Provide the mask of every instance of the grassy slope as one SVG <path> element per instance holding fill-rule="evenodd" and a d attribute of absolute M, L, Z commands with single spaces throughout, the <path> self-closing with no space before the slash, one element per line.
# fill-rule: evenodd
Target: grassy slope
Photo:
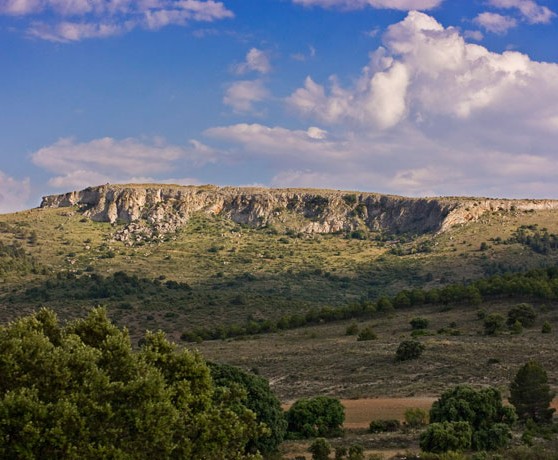
<path fill-rule="evenodd" d="M 410 286 L 431 287 L 441 284 L 477 278 L 498 265 L 519 269 L 555 263 L 556 254 L 541 256 L 519 245 L 491 245 L 487 251 L 479 251 L 480 244 L 498 236 L 506 240 L 519 225 L 537 224 L 558 233 L 557 213 L 548 212 L 493 215 L 438 236 L 427 236 L 401 245 L 407 251 L 424 240 L 431 240 L 432 252 L 400 256 L 390 254 L 393 245 L 368 240 L 361 241 L 334 235 L 317 235 L 310 237 L 291 237 L 266 230 L 255 230 L 220 219 L 199 216 L 191 220 L 183 230 L 164 243 L 132 247 L 113 241 L 111 236 L 115 229 L 108 224 L 91 222 L 72 210 L 67 209 L 36 209 L 0 217 L 0 240 L 7 244 L 18 240 L 35 264 L 35 269 L 11 271 L 3 275 L 0 296 L 4 318 L 8 319 L 41 304 L 56 308 L 64 318 L 81 315 L 83 310 L 98 303 L 107 304 L 115 321 L 128 326 L 135 336 L 145 329 L 161 328 L 178 338 L 180 332 L 193 326 L 226 323 L 243 323 L 248 319 L 276 318 L 286 313 L 303 312 L 312 307 L 337 306 L 363 298 L 374 298 L 384 293 L 393 293 Z M 47 291 L 47 281 L 60 272 L 90 273 L 86 270 L 105 276 L 121 271 L 150 279 L 174 280 L 188 283 L 193 289 L 187 294 L 161 289 L 157 292 L 139 292 L 119 298 L 87 299 L 69 301 L 63 290 L 50 290 L 49 300 L 25 296 L 25 290 L 34 286 Z"/>
<path fill-rule="evenodd" d="M 391 254 L 392 245 L 328 235 L 299 238 L 242 227 L 231 222 L 198 216 L 165 244 L 131 247 L 112 241 L 113 226 L 92 222 L 70 209 L 45 209 L 0 216 L 0 242 L 9 245 L 18 242 L 28 255 L 16 261 L 0 254 L 0 318 L 3 322 L 43 304 L 55 308 L 64 319 L 83 315 L 85 310 L 100 302 L 108 305 L 112 318 L 128 327 L 136 340 L 144 329 L 164 329 L 177 341 L 182 331 L 193 326 L 243 322 L 249 318 L 271 318 L 326 305 L 339 306 L 358 299 L 390 293 L 412 286 L 428 288 L 447 283 L 473 279 L 500 268 L 525 269 L 557 263 L 557 252 L 542 256 L 518 244 L 494 244 L 493 238 L 508 239 L 519 226 L 536 224 L 558 234 L 558 214 L 552 212 L 495 214 L 437 236 L 424 237 L 401 245 L 405 252 L 429 239 L 433 252 L 399 256 Z M 271 381 L 272 386 L 284 402 L 308 395 L 327 394 L 348 398 L 425 395 L 436 396 L 453 384 L 496 385 L 506 393 L 508 384 L 521 364 L 536 357 L 547 368 L 552 386 L 558 381 L 557 335 L 558 315 L 555 302 L 535 304 L 539 315 L 535 326 L 518 335 L 483 336 L 482 323 L 477 317 L 478 309 L 504 313 L 520 299 L 482 304 L 482 306 L 417 307 L 358 323 L 360 328 L 371 325 L 379 338 L 362 342 L 344 334 L 348 321 L 235 340 L 205 342 L 195 346 L 209 359 L 255 369 Z M 140 291 L 118 298 L 71 300 L 76 282 L 65 278 L 66 274 L 110 276 L 119 270 L 152 280 L 161 278 L 159 284 L 143 283 Z M 427 348 L 420 360 L 398 363 L 393 362 L 398 343 L 411 335 L 409 319 L 419 315 L 430 319 L 429 334 L 419 339 Z M 394 446 L 416 447 L 416 434 L 404 439 L 396 432 L 394 439 L 350 432 L 342 443 L 358 442 L 371 448 Z M 49 293 L 51 300 L 31 299 L 26 290 L 35 287 Z M 191 291 L 165 288 L 167 279 L 190 284 Z M 460 332 L 458 336 L 436 333 L 453 323 Z M 545 335 L 540 332 L 543 321 L 550 321 L 554 332 Z M 482 242 L 488 242 L 489 250 L 478 251 Z M 49 289 L 54 279 L 61 286 Z"/>

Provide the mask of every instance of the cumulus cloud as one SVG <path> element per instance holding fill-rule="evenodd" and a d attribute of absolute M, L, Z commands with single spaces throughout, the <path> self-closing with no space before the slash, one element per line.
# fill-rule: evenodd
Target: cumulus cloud
<path fill-rule="evenodd" d="M 549 23 L 556 14 L 547 7 L 538 4 L 532 0 L 489 0 L 488 4 L 494 7 L 504 9 L 517 9 L 521 15 L 528 23 L 535 24 L 540 23 L 545 24 Z"/>
<path fill-rule="evenodd" d="M 442 4 L 443 0 L 292 0 L 296 4 L 300 4 L 304 6 L 318 6 L 328 8 L 337 8 L 353 10 L 356 9 L 361 9 L 369 6 L 374 8 L 385 9 L 392 9 L 408 11 L 411 10 L 428 10 L 436 7 Z"/>
<path fill-rule="evenodd" d="M 505 34 L 508 30 L 517 26 L 517 22 L 513 17 L 505 16 L 495 13 L 488 12 L 484 12 L 477 15 L 473 21 L 474 23 L 483 28 L 487 31 L 492 32 L 498 34 Z"/>
<path fill-rule="evenodd" d="M 76 41 L 88 38 L 102 38 L 124 33 L 139 27 L 152 30 L 156 30 L 169 25 L 185 25 L 191 22 L 210 22 L 233 17 L 233 13 L 225 7 L 223 3 L 212 0 L 0 0 L 0 14 L 30 18 L 27 31 L 29 35 L 50 41 L 65 42 Z"/>
<path fill-rule="evenodd" d="M 28 178 L 22 180 L 18 180 L 11 177 L 0 171 L 0 213 L 6 213 L 13 212 L 24 209 L 28 206 L 28 202 L 31 190 L 30 181 Z"/>
<path fill-rule="evenodd" d="M 441 115 L 467 120 L 491 112 L 505 114 L 508 121 L 520 117 L 522 122 L 532 122 L 538 115 L 542 119 L 551 119 L 558 111 L 558 65 L 531 61 L 527 55 L 511 51 L 494 53 L 479 45 L 467 43 L 456 28 L 445 28 L 433 18 L 418 12 L 410 12 L 405 20 L 389 27 L 383 38 L 384 46 L 371 54 L 371 60 L 354 86 L 349 88 L 342 87 L 332 78 L 328 89 L 308 76 L 303 87 L 295 91 L 287 100 L 290 105 L 303 114 L 330 124 L 348 122 L 384 129 L 392 127 L 405 120 L 425 122 Z"/>
<path fill-rule="evenodd" d="M 269 97 L 269 93 L 265 86 L 261 80 L 256 80 L 252 81 L 248 80 L 233 82 L 227 87 L 225 95 L 223 99 L 223 103 L 231 107 L 236 113 L 250 113 L 257 114 L 254 104 L 265 100 Z"/>
<path fill-rule="evenodd" d="M 118 182 L 134 182 L 141 178 L 151 178 L 155 175 L 171 173 L 179 165 L 194 168 L 213 161 L 217 154 L 215 150 L 195 140 L 190 141 L 190 146 L 186 147 L 169 145 L 159 138 L 148 144 L 132 138 L 119 140 L 108 137 L 78 144 L 73 139 L 63 138 L 52 145 L 40 149 L 31 155 L 33 163 L 55 175 L 48 181 L 51 186 L 62 188 L 83 186 L 95 183 Z"/>
<path fill-rule="evenodd" d="M 271 67 L 270 60 L 268 54 L 264 51 L 260 50 L 256 48 L 251 48 L 247 54 L 244 62 L 238 64 L 233 67 L 234 72 L 241 75 L 251 72 L 256 72 L 262 74 L 266 74 L 271 71 Z"/>
<path fill-rule="evenodd" d="M 555 182 L 558 172 L 555 146 L 558 142 L 558 64 L 534 61 L 524 54 L 512 51 L 494 53 L 480 45 L 467 42 L 458 28 L 443 26 L 433 18 L 423 13 L 411 12 L 404 20 L 389 27 L 383 37 L 383 46 L 371 53 L 369 61 L 352 85 L 341 85 L 335 76 L 324 83 L 308 76 L 302 87 L 293 91 L 286 101 L 289 107 L 303 118 L 310 128 L 295 129 L 259 124 L 240 124 L 209 129 L 204 135 L 236 146 L 231 153 L 271 164 L 277 172 L 271 182 L 277 186 L 320 186 L 369 190 L 412 195 L 437 194 L 464 195 L 556 197 Z"/>

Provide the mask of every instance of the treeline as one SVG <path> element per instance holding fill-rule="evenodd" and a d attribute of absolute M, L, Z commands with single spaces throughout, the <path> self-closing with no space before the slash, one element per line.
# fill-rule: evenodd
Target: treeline
<path fill-rule="evenodd" d="M 558 235 L 553 233 L 549 233 L 546 228 L 540 228 L 535 224 L 533 225 L 525 225 L 521 226 L 516 230 L 511 238 L 506 241 L 508 243 L 518 243 L 528 247 L 535 252 L 546 255 L 547 254 L 558 249 Z"/>
<path fill-rule="evenodd" d="M 383 296 L 375 301 L 363 301 L 338 308 L 326 307 L 310 310 L 304 314 L 297 313 L 285 315 L 278 319 L 252 320 L 244 324 L 221 325 L 214 328 L 197 328 L 184 332 L 181 336 L 182 340 L 190 342 L 231 338 L 272 332 L 343 320 L 371 318 L 378 314 L 404 308 L 423 305 L 447 305 L 452 304 L 477 305 L 486 300 L 504 297 L 518 297 L 532 299 L 553 300 L 558 299 L 558 267 L 551 267 L 544 269 L 536 269 L 527 272 L 493 276 L 475 281 L 468 284 L 452 284 L 441 288 L 404 290 L 393 296 Z"/>
<path fill-rule="evenodd" d="M 45 301 L 61 299 L 74 300 L 124 299 L 131 296 L 136 298 L 153 296 L 157 296 L 170 291 L 183 292 L 188 292 L 192 289 L 187 283 L 183 283 L 172 280 L 142 278 L 120 271 L 106 277 L 96 273 L 78 274 L 69 272 L 65 273 L 59 272 L 55 278 L 49 279 L 41 285 L 27 288 L 24 293 L 25 299 L 29 301 Z"/>
<path fill-rule="evenodd" d="M 34 273 L 38 273 L 39 269 L 38 265 L 33 257 L 27 254 L 25 248 L 17 241 L 7 244 L 1 241 L 0 242 L 0 276 L 13 272 L 26 273 L 32 272 Z"/>

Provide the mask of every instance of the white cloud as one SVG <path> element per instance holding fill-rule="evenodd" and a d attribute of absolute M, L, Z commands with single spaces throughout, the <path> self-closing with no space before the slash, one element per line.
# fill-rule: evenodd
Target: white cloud
<path fill-rule="evenodd" d="M 225 7 L 223 3 L 212 0 L 52 0 L 0 0 L 0 14 L 29 17 L 31 21 L 27 31 L 29 35 L 50 41 L 65 42 L 76 41 L 88 38 L 102 38 L 124 33 L 138 27 L 154 30 L 170 25 L 185 25 L 194 21 L 210 22 L 233 17 L 233 13 Z"/>
<path fill-rule="evenodd" d="M 254 104 L 265 100 L 269 97 L 269 93 L 265 86 L 261 80 L 256 80 L 252 81 L 248 80 L 233 82 L 227 88 L 225 95 L 223 99 L 223 103 L 233 108 L 234 111 L 238 113 L 256 113 Z"/>
<path fill-rule="evenodd" d="M 13 212 L 24 209 L 28 206 L 28 202 L 30 195 L 31 188 L 29 179 L 18 180 L 11 177 L 0 171 L 0 213 L 6 213 Z"/>
<path fill-rule="evenodd" d="M 485 38 L 482 32 L 477 30 L 465 30 L 464 33 L 464 37 L 470 39 L 477 41 L 481 41 Z"/>
<path fill-rule="evenodd" d="M 308 76 L 303 87 L 293 91 L 286 103 L 313 128 L 293 130 L 278 126 L 240 124 L 209 129 L 204 135 L 230 143 L 230 155 L 240 161 L 255 160 L 269 164 L 276 173 L 270 185 L 281 186 L 310 186 L 372 190 L 399 194 L 420 195 L 424 194 L 557 197 L 555 179 L 558 175 L 558 164 L 555 147 L 558 143 L 558 64 L 537 62 L 522 53 L 510 51 L 495 53 L 477 44 L 468 43 L 457 28 L 445 28 L 433 18 L 422 13 L 410 12 L 406 19 L 389 27 L 383 38 L 383 46 L 372 53 L 369 61 L 352 85 L 342 85 L 333 76 L 325 85 Z"/>
<path fill-rule="evenodd" d="M 319 6 L 327 8 L 356 9 L 361 9 L 368 6 L 381 9 L 392 9 L 408 11 L 411 10 L 428 10 L 441 5 L 444 0 L 292 0 L 296 4 L 300 4 L 304 6 Z"/>
<path fill-rule="evenodd" d="M 526 21 L 532 24 L 542 23 L 545 24 L 549 23 L 556 14 L 547 7 L 539 5 L 534 0 L 489 0 L 488 4 L 496 8 L 509 9 L 517 9 Z"/>
<path fill-rule="evenodd" d="M 120 182 L 129 182 L 136 181 L 138 177 L 151 177 L 158 174 L 167 174 L 171 172 L 179 165 L 194 168 L 213 161 L 217 155 L 216 151 L 198 141 L 192 140 L 189 147 L 184 147 L 169 145 L 160 139 L 156 139 L 150 143 L 145 143 L 135 139 L 116 140 L 111 138 L 96 139 L 86 143 L 76 143 L 73 139 L 59 139 L 55 144 L 42 148 L 31 155 L 33 163 L 56 175 L 48 181 L 51 186 L 62 188 L 89 185 L 93 183 Z"/>
<path fill-rule="evenodd" d="M 350 152 L 343 148 L 342 143 L 328 140 L 326 131 L 316 127 L 311 127 L 307 130 L 291 130 L 281 127 L 270 127 L 259 124 L 247 124 L 243 123 L 229 126 L 215 127 L 206 130 L 204 134 L 212 138 L 240 144 L 249 152 L 264 156 L 273 157 L 279 156 L 283 158 L 291 157 L 298 158 L 302 161 L 331 158 L 341 158 Z"/>
<path fill-rule="evenodd" d="M 480 26 L 486 30 L 498 34 L 505 34 L 508 30 L 517 26 L 517 21 L 513 18 L 508 16 L 504 16 L 496 13 L 487 12 L 483 12 L 478 15 L 473 19 L 474 23 Z"/>
<path fill-rule="evenodd" d="M 267 53 L 263 51 L 256 48 L 251 48 L 247 54 L 244 62 L 241 63 L 234 66 L 234 72 L 241 75 L 251 72 L 256 72 L 262 74 L 268 74 L 271 70 L 271 66 L 269 57 Z"/>

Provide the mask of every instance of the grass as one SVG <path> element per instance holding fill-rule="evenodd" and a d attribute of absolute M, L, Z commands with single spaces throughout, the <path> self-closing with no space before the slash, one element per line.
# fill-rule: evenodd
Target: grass
<path fill-rule="evenodd" d="M 112 240 L 112 236 L 119 226 L 89 221 L 72 208 L 38 209 L 0 216 L 0 242 L 8 245 L 19 242 L 26 253 L 20 265 L 27 269 L 8 269 L 0 286 L 0 302 L 5 303 L 4 320 L 32 310 L 41 304 L 55 308 L 63 318 L 77 316 L 81 311 L 99 303 L 107 305 L 113 318 L 121 325 L 127 325 L 137 338 L 143 330 L 160 328 L 176 337 L 178 332 L 192 327 L 246 322 L 251 319 L 276 319 L 286 314 L 303 313 L 313 308 L 342 306 L 363 299 L 372 299 L 410 287 L 427 288 L 474 279 L 489 273 L 548 265 L 558 261 L 556 250 L 546 255 L 536 253 L 520 244 L 495 244 L 494 239 L 508 240 L 519 226 L 537 224 L 553 232 L 558 232 L 558 220 L 553 212 L 495 214 L 484 217 L 482 221 L 458 227 L 440 235 L 406 236 L 400 246 L 406 255 L 393 255 L 393 244 L 369 239 L 361 240 L 339 235 L 298 236 L 289 230 L 291 224 L 287 218 L 284 228 L 254 229 L 217 217 L 196 214 L 178 234 L 169 236 L 166 242 L 132 246 Z M 29 299 L 24 293 L 30 288 L 44 289 L 59 273 L 93 273 L 107 278 L 119 270 L 149 281 L 161 279 L 187 283 L 193 288 L 188 296 L 178 297 L 172 291 L 137 292 L 133 296 L 80 299 L 54 291 L 49 299 Z M 426 243 L 431 252 L 412 252 Z M 479 251 L 482 242 L 489 243 L 486 251 Z"/>
<path fill-rule="evenodd" d="M 0 319 L 6 321 L 44 305 L 54 308 L 63 319 L 79 317 L 99 302 L 107 305 L 113 321 L 128 328 L 136 341 L 146 329 L 163 329 L 177 342 L 185 329 L 279 318 L 286 314 L 303 314 L 313 308 L 337 307 L 415 287 L 426 289 L 473 280 L 490 274 L 555 265 L 558 260 L 558 250 L 542 254 L 512 239 L 519 227 L 536 225 L 558 234 L 558 215 L 551 211 L 494 213 L 440 235 L 406 236 L 398 243 L 356 238 L 345 235 L 297 235 L 297 215 L 287 216 L 282 226 L 255 230 L 221 218 L 195 215 L 177 235 L 169 235 L 165 242 L 131 246 L 113 240 L 113 233 L 122 226 L 90 221 L 71 208 L 61 209 L 36 209 L 0 217 Z M 359 330 L 370 327 L 377 339 L 359 342 L 356 335 L 348 336 L 345 329 L 356 321 L 351 320 L 232 340 L 210 341 L 195 345 L 207 359 L 252 369 L 268 379 L 279 397 L 286 402 L 320 393 L 349 399 L 379 397 L 436 397 L 454 384 L 467 383 L 479 387 L 493 384 L 507 393 L 508 385 L 520 366 L 535 356 L 547 370 L 551 382 L 558 381 L 557 333 L 541 334 L 542 323 L 548 322 L 554 332 L 558 330 L 557 302 L 535 302 L 538 317 L 535 326 L 515 335 L 508 331 L 495 336 L 484 336 L 478 309 L 504 314 L 521 299 L 499 299 L 475 307 L 459 305 L 413 307 L 356 322 Z M 381 451 L 386 455 L 417 446 L 416 434 L 398 433 L 377 437 L 354 428 L 338 444 L 362 443 L 369 453 Z M 428 328 L 414 337 L 427 347 L 420 359 L 395 363 L 395 351 L 400 342 L 413 336 L 410 320 L 418 316 L 428 319 Z M 302 444 L 285 445 L 286 456 L 296 451 L 308 455 Z M 122 271 L 138 282 L 116 282 Z M 176 290 L 176 283 L 189 286 Z"/>

